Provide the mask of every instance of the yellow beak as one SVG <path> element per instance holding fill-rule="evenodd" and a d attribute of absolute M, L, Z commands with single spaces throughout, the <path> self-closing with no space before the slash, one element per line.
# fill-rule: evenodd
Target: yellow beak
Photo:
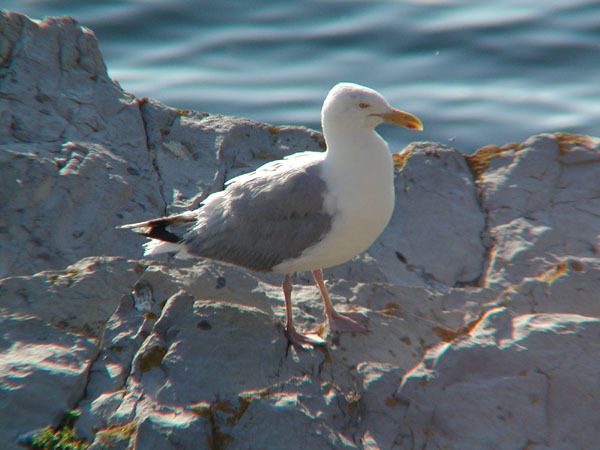
<path fill-rule="evenodd" d="M 401 111 L 393 108 L 391 113 L 387 113 L 375 114 L 376 115 L 382 117 L 386 123 L 396 124 L 410 129 L 423 130 L 423 126 L 421 121 L 415 116 L 409 113 Z"/>

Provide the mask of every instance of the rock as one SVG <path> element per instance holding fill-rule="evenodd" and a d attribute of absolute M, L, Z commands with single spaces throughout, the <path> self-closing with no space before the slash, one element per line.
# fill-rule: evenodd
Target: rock
<path fill-rule="evenodd" d="M 300 127 L 275 126 L 238 118 L 170 108 L 152 99 L 136 99 L 108 77 L 94 34 L 69 18 L 34 21 L 14 13 L 0 12 L 0 203 L 0 439 L 6 449 L 16 448 L 45 426 L 58 427 L 64 413 L 75 408 L 80 414 L 74 430 L 95 448 L 342 448 L 379 449 L 433 446 L 456 448 L 514 447 L 590 448 L 597 439 L 597 377 L 600 271 L 599 212 L 600 139 L 562 133 L 536 135 L 521 143 L 484 147 L 470 156 L 437 143 L 414 143 L 396 155 L 396 208 L 390 225 L 370 249 L 347 263 L 324 271 L 332 298 L 339 311 L 359 311 L 369 319 L 369 335 L 328 335 L 328 345 L 304 353 L 288 347 L 283 332 L 284 311 L 280 275 L 251 273 L 212 261 L 141 260 L 143 239 L 115 226 L 193 208 L 233 177 L 293 152 L 325 149 L 321 133 Z M 294 275 L 294 314 L 299 327 L 325 332 L 319 292 L 306 273 Z"/>
<path fill-rule="evenodd" d="M 156 185 L 156 177 L 147 151 L 142 118 L 137 100 L 108 78 L 96 38 L 91 31 L 81 27 L 72 19 L 48 19 L 37 23 L 13 13 L 0 12 L 0 47 L 6 49 L 0 72 L 1 81 L 0 118 L 0 159 L 3 169 L 0 191 L 4 212 L 0 218 L 0 229 L 4 237 L 0 253 L 0 276 L 29 275 L 45 269 L 61 269 L 83 257 L 101 254 L 117 255 L 123 250 L 134 251 L 134 243 L 122 242 L 114 228 L 128 214 L 160 213 L 164 209 Z M 144 199 L 141 203 L 131 197 L 134 190 Z"/>
<path fill-rule="evenodd" d="M 476 281 L 481 275 L 486 251 L 479 234 L 484 230 L 485 216 L 478 203 L 477 192 L 470 172 L 462 154 L 456 150 L 435 143 L 412 143 L 398 157 L 403 163 L 396 179 L 396 207 L 389 226 L 368 253 L 381 264 L 389 282 L 396 284 L 411 282 L 422 287 L 437 282 L 447 286 Z"/>
<path fill-rule="evenodd" d="M 600 164 L 600 139 L 554 133 L 534 136 L 515 148 L 507 149 L 491 160 L 489 167 L 478 178 L 477 183 L 482 193 L 482 206 L 488 216 L 488 232 L 494 243 L 486 278 L 486 283 L 499 283 L 505 286 L 518 283 L 525 277 L 538 275 L 552 265 L 560 258 L 569 255 L 597 258 L 600 250 L 600 236 L 598 232 L 600 225 L 600 186 L 597 182 Z"/>
<path fill-rule="evenodd" d="M 20 314 L 41 319 L 46 323 L 59 329 L 88 336 L 97 339 L 101 338 L 109 318 L 119 303 L 119 298 L 125 293 L 131 290 L 139 276 L 135 273 L 143 270 L 144 266 L 133 261 L 125 261 L 120 258 L 85 258 L 61 271 L 45 271 L 32 276 L 11 277 L 0 280 L 0 296 L 2 300 L 0 307 L 8 314 L 18 311 Z"/>
<path fill-rule="evenodd" d="M 50 425 L 56 425 L 65 411 L 73 409 L 85 393 L 89 366 L 98 353 L 97 342 L 80 334 L 68 333 L 54 327 L 43 320 L 29 316 L 13 316 L 1 314 L 0 319 L 0 388 L 0 407 L 2 419 L 0 425 L 0 433 L 5 448 L 11 448 L 20 436 L 30 431 Z"/>
<path fill-rule="evenodd" d="M 506 308 L 490 309 L 468 336 L 435 347 L 427 352 L 421 363 L 404 376 L 395 398 L 404 405 L 405 411 L 396 443 L 401 448 L 427 447 L 476 448 L 520 448 L 528 446 L 542 446 L 550 448 L 590 448 L 595 446 L 599 416 L 596 405 L 600 395 L 598 387 L 599 367 L 589 363 L 600 356 L 600 344 L 597 338 L 600 331 L 600 319 L 570 314 L 534 314 L 515 316 Z"/>

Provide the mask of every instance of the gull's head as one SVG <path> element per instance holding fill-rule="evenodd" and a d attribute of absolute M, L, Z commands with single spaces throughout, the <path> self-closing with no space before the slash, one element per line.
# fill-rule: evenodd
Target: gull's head
<path fill-rule="evenodd" d="M 411 114 L 392 108 L 380 93 L 367 87 L 351 83 L 339 83 L 331 89 L 326 98 L 322 110 L 322 125 L 324 130 L 335 128 L 347 130 L 366 131 L 371 131 L 377 126 L 383 123 L 390 123 L 413 129 L 422 130 L 423 126 L 419 119 Z"/>

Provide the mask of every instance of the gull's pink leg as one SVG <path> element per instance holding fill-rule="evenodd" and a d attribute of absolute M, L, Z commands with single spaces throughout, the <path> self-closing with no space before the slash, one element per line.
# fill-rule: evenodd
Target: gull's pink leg
<path fill-rule="evenodd" d="M 311 272 L 320 290 L 324 305 L 325 312 L 331 331 L 348 332 L 354 332 L 367 333 L 368 329 L 358 321 L 363 321 L 367 319 L 363 314 L 357 313 L 347 313 L 345 314 L 339 313 L 335 310 L 331 301 L 323 279 L 322 271 L 319 269 Z"/>
<path fill-rule="evenodd" d="M 305 335 L 298 332 L 295 328 L 293 324 L 292 303 L 291 298 L 292 292 L 291 275 L 286 273 L 282 285 L 285 300 L 286 314 L 285 332 L 288 339 L 293 345 L 303 348 L 311 348 L 315 345 L 324 344 L 326 341 L 316 334 Z"/>

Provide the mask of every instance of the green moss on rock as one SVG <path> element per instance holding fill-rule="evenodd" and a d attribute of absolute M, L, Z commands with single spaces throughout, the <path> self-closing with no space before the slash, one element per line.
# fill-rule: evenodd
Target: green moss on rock
<path fill-rule="evenodd" d="M 146 372 L 150 370 L 154 367 L 157 367 L 161 365 L 163 359 L 167 352 L 167 349 L 159 345 L 155 345 L 143 354 L 140 358 L 139 365 L 141 372 Z"/>
<path fill-rule="evenodd" d="M 86 450 L 91 445 L 77 435 L 73 428 L 74 424 L 79 417 L 79 412 L 75 411 L 67 411 L 63 416 L 58 426 L 54 429 L 49 426 L 42 429 L 33 437 L 29 446 L 31 449 L 56 450 Z"/>

